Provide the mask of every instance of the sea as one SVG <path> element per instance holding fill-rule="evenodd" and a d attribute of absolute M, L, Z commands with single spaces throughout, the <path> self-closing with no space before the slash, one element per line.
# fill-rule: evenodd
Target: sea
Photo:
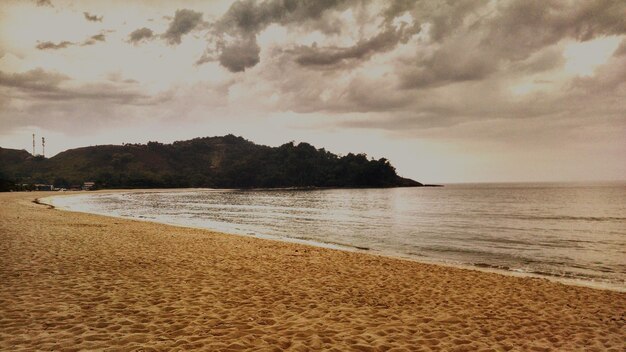
<path fill-rule="evenodd" d="M 207 189 L 151 190 L 116 193 L 86 193 L 67 197 L 53 197 L 50 201 L 54 206 L 69 210 L 208 229 L 229 233 L 409 259 L 424 262 L 468 267 L 517 275 L 543 277 L 565 282 L 622 291 L 626 291 L 626 182 L 606 183 L 547 183 L 457 184 L 440 187 L 370 189 L 285 189 L 223 190 Z"/>

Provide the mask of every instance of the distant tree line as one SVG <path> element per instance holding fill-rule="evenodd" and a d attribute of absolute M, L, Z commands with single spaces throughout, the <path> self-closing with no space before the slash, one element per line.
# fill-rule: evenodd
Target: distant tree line
<path fill-rule="evenodd" d="M 419 182 L 399 177 L 387 159 L 370 159 L 364 154 L 350 154 L 338 156 L 323 149 L 318 149 L 307 143 L 287 143 L 275 148 L 255 144 L 240 137 L 228 136 L 200 138 L 168 144 L 153 142 L 141 144 L 107 145 L 73 149 L 61 153 L 50 159 L 34 158 L 22 150 L 21 159 L 12 155 L 12 162 L 0 166 L 3 177 L 11 182 L 49 183 L 64 188 L 87 181 L 94 181 L 100 188 L 170 188 L 193 187 L 230 188 L 322 187 L 374 187 L 421 186 Z M 0 154 L 0 162 L 6 152 Z"/>

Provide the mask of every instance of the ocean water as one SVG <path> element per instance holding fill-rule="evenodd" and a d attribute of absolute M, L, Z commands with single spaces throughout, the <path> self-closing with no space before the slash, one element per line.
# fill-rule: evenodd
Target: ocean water
<path fill-rule="evenodd" d="M 220 190 L 202 189 L 166 191 L 149 191 L 109 194 L 88 193 L 69 197 L 56 197 L 51 201 L 55 206 L 71 210 L 205 228 L 231 233 L 320 245 L 334 248 L 367 251 L 372 253 L 416 259 L 421 261 L 473 266 L 533 275 L 546 276 L 626 291 L 626 183 L 584 184 L 537 184 L 474 184 L 450 185 L 440 188 L 348 189 L 303 190 Z"/>

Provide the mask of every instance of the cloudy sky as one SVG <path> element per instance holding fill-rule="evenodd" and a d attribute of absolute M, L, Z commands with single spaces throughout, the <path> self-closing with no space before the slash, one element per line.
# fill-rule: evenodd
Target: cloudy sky
<path fill-rule="evenodd" d="M 305 141 L 343 155 L 351 151 L 390 159 L 401 175 L 426 182 L 626 180 L 626 0 L 531 0 L 509 1 L 362 0 L 120 1 L 2 0 L 0 7 L 0 146 L 31 151 L 31 133 L 47 137 L 46 157 L 77 146 L 155 141 L 164 142 L 232 133 L 259 143 L 275 146 L 291 141 Z"/>

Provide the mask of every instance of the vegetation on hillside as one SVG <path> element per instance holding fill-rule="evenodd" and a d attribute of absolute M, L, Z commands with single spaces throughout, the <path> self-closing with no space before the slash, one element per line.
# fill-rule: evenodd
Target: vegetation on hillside
<path fill-rule="evenodd" d="M 375 187 L 422 186 L 419 182 L 399 177 L 387 159 L 368 159 L 365 154 L 349 154 L 341 157 L 322 149 L 318 149 L 307 143 L 296 144 L 291 142 L 275 148 L 255 144 L 240 137 L 228 136 L 200 138 L 168 144 L 157 143 L 95 146 L 68 150 L 48 159 L 41 157 L 34 157 L 27 152 L 0 148 L 0 178 L 15 183 L 48 183 L 62 188 L 88 181 L 95 181 L 100 188 L 159 188 L 198 187 L 226 188 L 289 187 Z"/>

